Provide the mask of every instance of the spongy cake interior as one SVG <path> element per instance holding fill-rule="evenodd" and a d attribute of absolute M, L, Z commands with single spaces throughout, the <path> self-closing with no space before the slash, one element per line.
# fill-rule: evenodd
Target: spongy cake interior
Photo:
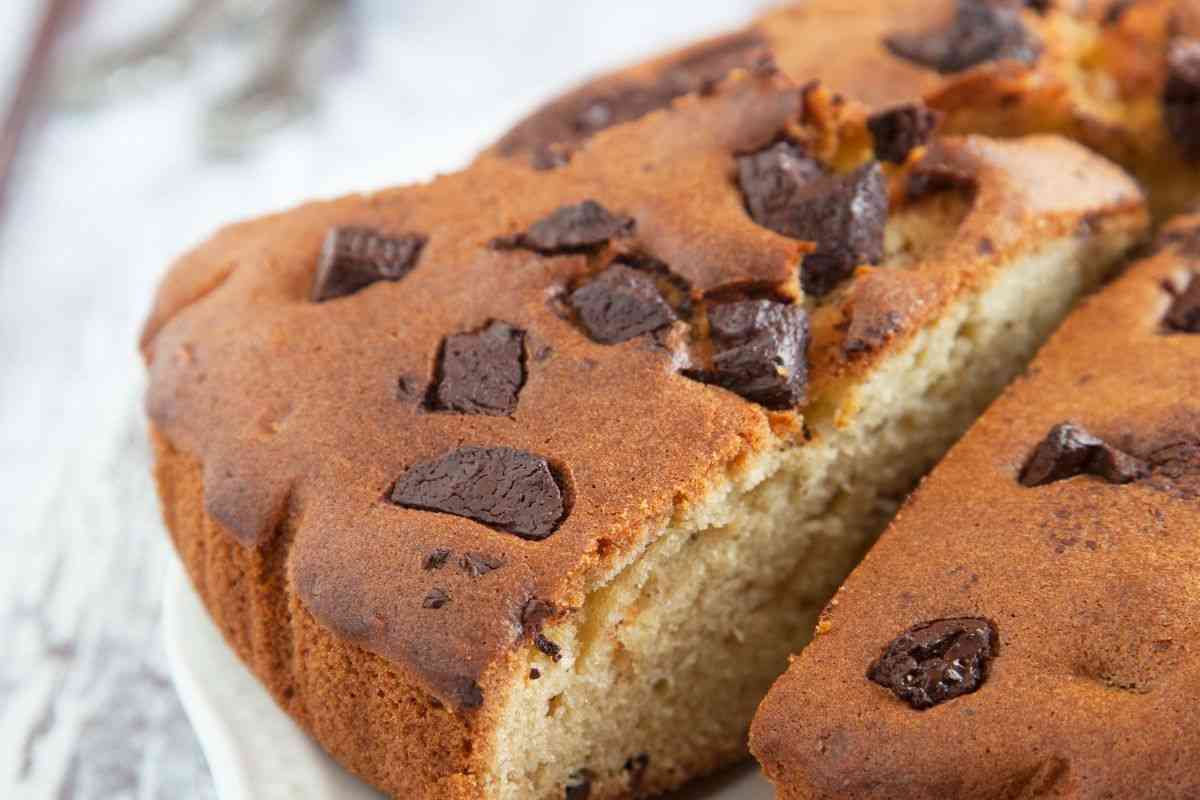
<path fill-rule="evenodd" d="M 781 438 L 714 477 L 707 499 L 656 522 L 644 550 L 631 555 L 593 585 L 581 610 L 544 633 L 562 648 L 559 661 L 528 647 L 516 656 L 518 679 L 504 702 L 493 758 L 491 793 L 502 798 L 610 797 L 663 790 L 744 756 L 746 728 L 766 689 L 810 638 L 821 610 L 915 484 L 1024 365 L 1081 294 L 1095 287 L 1110 271 L 1132 233 L 1051 239 L 1002 269 L 990 285 L 963 296 L 854 385 L 841 386 L 815 399 L 804 415 L 810 439 Z M 902 219 L 888 230 L 895 268 L 904 268 L 903 241 L 929 231 L 905 231 Z M 567 793 L 568 787 L 587 785 L 589 792 Z"/>

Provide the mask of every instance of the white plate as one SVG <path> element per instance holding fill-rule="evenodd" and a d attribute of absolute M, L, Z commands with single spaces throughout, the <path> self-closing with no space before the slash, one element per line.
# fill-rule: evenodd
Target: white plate
<path fill-rule="evenodd" d="M 174 681 L 209 762 L 220 800 L 382 800 L 382 795 L 347 773 L 286 715 L 228 647 L 207 614 L 176 558 L 170 557 L 164 597 L 164 631 L 168 657 Z M 750 765 L 729 772 L 672 796 L 671 800 L 769 800 L 774 797 L 770 784 Z"/>

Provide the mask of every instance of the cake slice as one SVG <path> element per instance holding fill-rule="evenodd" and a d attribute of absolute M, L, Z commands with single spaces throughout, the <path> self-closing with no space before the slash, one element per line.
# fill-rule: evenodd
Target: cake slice
<path fill-rule="evenodd" d="M 868 134 L 863 110 L 816 87 L 799 88 L 765 68 L 594 138 L 553 174 L 498 158 L 422 185 L 312 205 L 229 228 L 176 264 L 161 289 L 142 344 L 151 375 L 148 401 L 164 515 L 191 578 L 230 643 L 286 710 L 344 765 L 396 798 L 596 800 L 657 792 L 744 757 L 747 726 L 764 692 L 810 635 L 818 613 L 918 479 L 1023 365 L 1076 299 L 1108 276 L 1148 225 L 1139 190 L 1119 168 L 1062 139 L 936 138 L 911 148 L 903 164 L 878 164 L 871 153 L 900 144 Z"/>
<path fill-rule="evenodd" d="M 1159 250 L 1074 312 L 1034 361 L 925 481 L 823 614 L 816 638 L 772 689 L 754 723 L 751 747 L 786 800 L 822 798 L 1188 798 L 1200 796 L 1200 740 L 1194 714 L 1200 699 L 1200 595 L 1200 223 L 1200 215 L 1178 219 L 1161 235 Z"/>
<path fill-rule="evenodd" d="M 1050 131 L 1074 138 L 1126 166 L 1151 189 L 1150 198 L 1160 215 L 1176 209 L 1200 192 L 1200 2 L 1193 0 L 808 0 L 771 10 L 740 30 L 599 78 L 560 97 L 522 121 L 493 147 L 495 153 L 529 160 L 543 169 L 566 161 L 574 147 L 599 130 L 637 118 L 684 93 L 702 90 L 734 67 L 749 67 L 767 55 L 797 81 L 821 80 L 830 89 L 870 104 L 879 114 L 877 125 L 888 126 L 912 113 L 908 105 L 920 99 L 946 116 L 946 131 L 1008 136 Z"/>

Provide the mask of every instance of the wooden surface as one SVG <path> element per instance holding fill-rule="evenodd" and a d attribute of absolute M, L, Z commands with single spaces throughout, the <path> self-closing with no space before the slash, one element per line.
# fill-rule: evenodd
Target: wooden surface
<path fill-rule="evenodd" d="M 203 105 L 238 75 L 235 42 L 222 41 L 197 53 L 194 71 L 142 97 L 85 114 L 56 112 L 34 130 L 20 161 L 0 235 L 0 642 L 0 798 L 119 799 L 215 798 L 212 779 L 167 673 L 161 640 L 160 595 L 167 549 L 152 490 L 140 400 L 145 380 L 133 344 L 157 280 L 173 255 L 227 221 L 320 196 L 421 178 L 458 165 L 540 97 L 594 69 L 631 59 L 646 49 L 722 28 L 744 17 L 751 2 L 709 0 L 653 5 L 521 0 L 508 3 L 375 2 L 358 3 L 354 45 L 343 48 L 316 116 L 269 139 L 252 157 L 234 164 L 207 160 L 197 144 L 197 124 Z M 132 28 L 164 5 L 158 0 L 120 0 L 68 43 L 69 55 Z M 0 80 L 7 86 L 40 0 L 5 0 L 0 6 Z"/>

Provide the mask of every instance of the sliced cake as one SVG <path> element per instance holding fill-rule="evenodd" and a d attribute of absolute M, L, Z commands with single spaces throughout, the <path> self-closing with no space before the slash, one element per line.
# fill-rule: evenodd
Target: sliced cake
<path fill-rule="evenodd" d="M 499 157 L 426 184 L 312 205 L 231 227 L 179 261 L 164 282 L 142 343 L 151 378 L 148 399 L 164 515 L 193 583 L 231 644 L 287 711 L 344 765 L 396 798 L 597 800 L 659 792 L 744 757 L 747 726 L 764 692 L 808 639 L 821 609 L 914 484 L 1016 373 L 1077 299 L 1108 276 L 1147 229 L 1140 191 L 1120 169 L 1067 140 L 872 136 L 861 108 L 762 68 L 637 122 L 600 133 L 551 174 Z M 879 163 L 874 153 L 902 151 L 897 163 Z"/>
<path fill-rule="evenodd" d="M 1200 797 L 1200 735 L 1194 720 L 1200 684 L 1200 379 L 1200 215 L 1167 226 L 1157 251 L 1076 311 L 1033 362 L 924 482 L 824 613 L 815 640 L 775 685 L 755 720 L 751 746 L 785 800 L 825 798 L 1114 798 L 1158 800 Z"/>

